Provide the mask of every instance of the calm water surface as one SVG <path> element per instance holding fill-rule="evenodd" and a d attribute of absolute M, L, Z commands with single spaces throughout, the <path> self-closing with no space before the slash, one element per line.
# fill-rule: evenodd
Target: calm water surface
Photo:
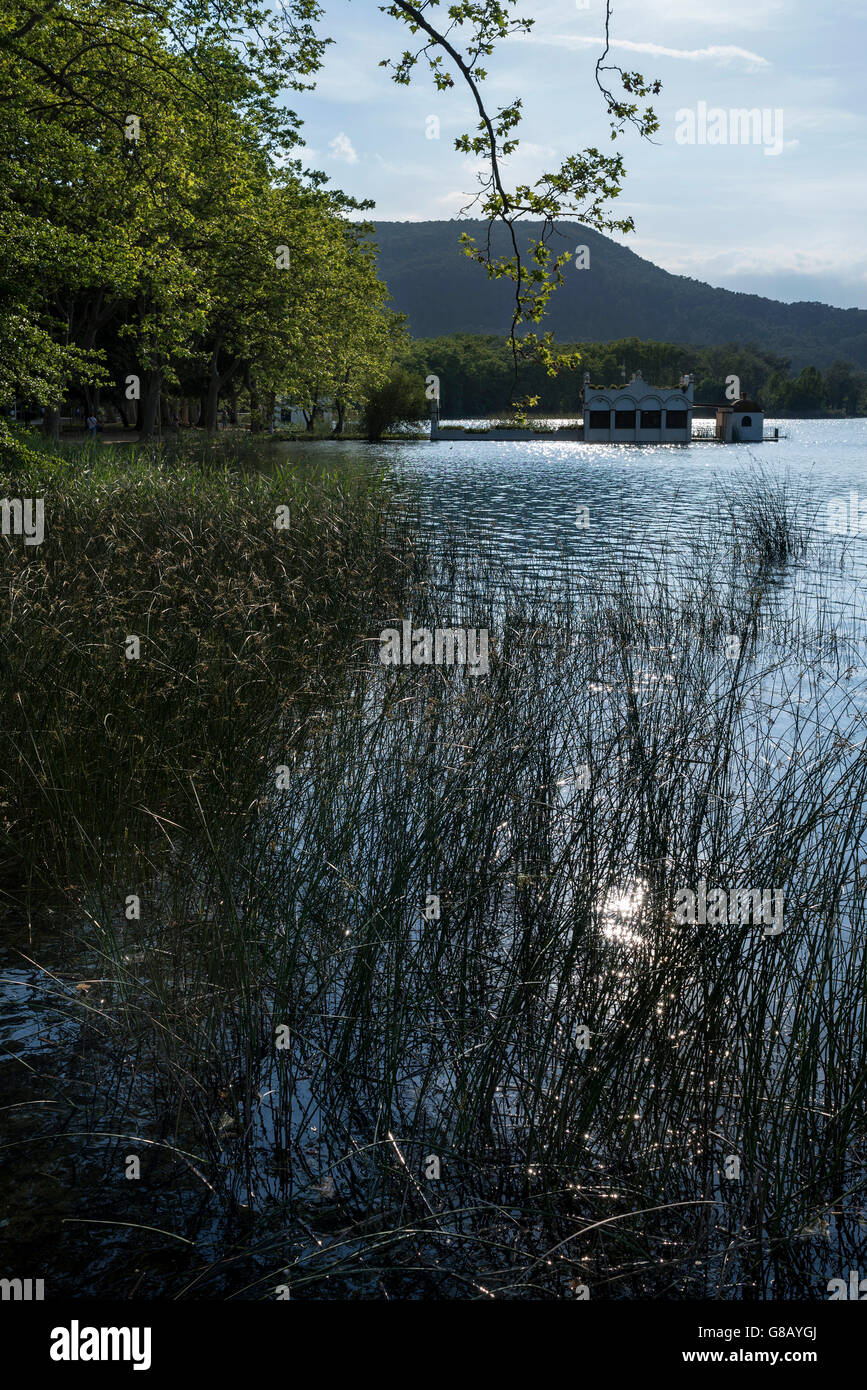
<path fill-rule="evenodd" d="M 338 442 L 314 446 L 317 459 L 387 462 L 399 476 L 416 482 L 431 518 L 463 528 L 479 541 L 494 540 L 500 550 L 537 565 L 562 554 L 591 557 L 601 538 L 656 551 L 663 546 L 676 549 L 705 526 L 716 507 L 720 487 L 739 488 L 758 470 L 787 476 L 819 504 L 819 522 L 824 523 L 827 501 L 856 490 L 867 504 L 867 419 L 849 420 L 771 420 L 785 437 L 774 443 L 735 445 L 696 442 L 690 445 L 596 445 L 577 442 L 422 441 L 377 446 Z M 590 529 L 579 529 L 575 522 L 581 505 L 590 508 Z M 866 520 L 864 539 L 856 541 L 852 558 L 860 569 L 867 532 Z M 287 446 L 291 456 L 311 452 L 304 443 Z"/>

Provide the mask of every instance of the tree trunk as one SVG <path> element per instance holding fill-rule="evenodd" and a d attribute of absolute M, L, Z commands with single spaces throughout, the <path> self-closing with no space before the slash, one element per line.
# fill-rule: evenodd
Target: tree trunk
<path fill-rule="evenodd" d="M 214 433 L 218 427 L 219 404 L 220 394 L 220 380 L 218 375 L 212 370 L 207 389 L 202 402 L 202 417 L 201 422 L 206 430 Z"/>
<path fill-rule="evenodd" d="M 116 407 L 122 423 L 124 430 L 129 429 L 134 423 L 134 403 L 129 401 L 126 397 L 126 379 L 122 374 L 115 384 L 115 397 Z M 128 409 L 133 404 L 133 410 Z"/>
<path fill-rule="evenodd" d="M 336 401 L 337 420 L 335 434 L 342 434 L 344 430 L 344 425 L 346 405 L 344 401 L 340 400 Z"/>
<path fill-rule="evenodd" d="M 44 408 L 42 432 L 44 437 L 48 438 L 59 439 L 60 435 L 61 413 L 61 405 Z"/>
<path fill-rule="evenodd" d="M 209 377 L 207 387 L 202 399 L 202 418 L 200 422 L 208 432 L 216 432 L 218 428 L 219 407 L 221 390 L 224 380 L 219 371 L 219 363 L 221 339 L 218 334 L 212 351 L 209 366 Z"/>
<path fill-rule="evenodd" d="M 151 371 L 142 371 L 141 375 L 142 387 L 140 403 L 140 441 L 152 440 L 158 417 L 163 373 L 160 369 Z"/>
<path fill-rule="evenodd" d="M 261 408 L 259 391 L 257 386 L 251 382 L 249 386 L 250 412 L 250 429 L 251 433 L 257 433 L 262 432 L 263 426 L 261 415 Z"/>

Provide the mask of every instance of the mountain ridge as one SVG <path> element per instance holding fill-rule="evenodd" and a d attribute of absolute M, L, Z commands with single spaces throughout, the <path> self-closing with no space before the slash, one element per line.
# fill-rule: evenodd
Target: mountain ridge
<path fill-rule="evenodd" d="M 564 268 L 566 283 L 551 295 L 549 311 L 539 327 L 561 342 L 610 341 L 631 336 L 703 346 L 752 343 L 788 357 L 793 368 L 842 361 L 867 368 L 867 309 L 845 309 L 808 300 L 790 304 L 750 293 L 716 288 L 692 277 L 673 274 L 580 223 L 562 222 L 550 244 L 556 252 L 587 246 L 590 268 L 578 269 L 571 263 Z M 406 314 L 413 337 L 429 338 L 458 333 L 508 334 L 515 289 L 511 281 L 490 281 L 483 267 L 463 254 L 458 241 L 463 230 L 479 238 L 488 226 L 483 221 L 455 220 L 415 222 L 377 221 L 372 239 L 377 245 L 379 273 L 391 292 L 395 309 Z M 504 228 L 497 226 L 492 241 L 495 254 L 507 254 Z M 525 223 L 526 241 L 538 234 L 540 223 Z"/>

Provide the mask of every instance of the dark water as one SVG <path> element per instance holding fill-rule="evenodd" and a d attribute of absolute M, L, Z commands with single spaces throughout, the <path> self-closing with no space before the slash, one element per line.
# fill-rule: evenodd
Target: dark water
<path fill-rule="evenodd" d="M 829 502 L 867 503 L 867 421 L 777 421 L 784 436 L 778 443 L 736 446 L 591 446 L 578 443 L 422 442 L 368 446 L 352 442 L 286 446 L 289 455 L 343 468 L 387 465 L 419 498 L 425 523 L 431 533 L 459 531 L 469 549 L 489 547 L 515 567 L 549 573 L 566 558 L 589 571 L 612 554 L 631 565 L 677 565 L 720 513 L 721 499 L 745 493 L 758 471 L 788 479 L 822 550 L 813 560 L 792 567 L 780 584 L 802 613 L 805 634 L 814 626 L 818 657 L 829 610 L 845 622 L 853 671 L 846 693 L 855 711 L 867 707 L 864 606 L 867 529 L 840 536 L 828 527 Z M 0 948 L 1 1062 L 6 1111 L 0 1231 L 5 1273 L 53 1279 L 55 1288 L 75 1288 L 74 1268 L 88 1269 L 86 1291 L 110 1292 L 119 1279 L 125 1295 L 153 1296 L 167 1286 L 178 1292 L 197 1279 L 203 1263 L 218 1262 L 228 1249 L 256 1243 L 254 1217 L 240 1204 L 232 1231 L 209 1216 L 207 1184 L 178 1185 L 172 1146 L 183 1148 L 183 1137 L 153 1129 L 154 1097 L 130 1064 L 120 1063 L 112 1097 L 101 1089 L 98 1063 L 88 1063 L 87 1023 L 70 1023 L 70 1003 L 92 1009 L 96 1038 L 102 1002 L 100 957 L 72 954 L 50 913 L 26 930 L 19 918 L 13 926 L 17 949 Z M 148 1171 L 151 1200 L 134 1229 L 130 1193 L 121 1176 L 127 1152 L 141 1152 L 141 1133 L 155 1146 Z M 104 1192 L 100 1230 L 92 1213 L 79 1229 L 76 1191 Z M 612 925 L 628 935 L 631 901 L 627 892 L 611 904 Z M 238 1280 L 217 1270 L 199 1290 L 215 1296 L 238 1286 Z M 62 1255 L 57 1259 L 53 1243 L 62 1232 Z"/>

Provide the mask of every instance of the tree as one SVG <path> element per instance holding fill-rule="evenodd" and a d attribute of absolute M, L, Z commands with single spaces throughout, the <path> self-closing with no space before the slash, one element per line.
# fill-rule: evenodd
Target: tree
<path fill-rule="evenodd" d="M 291 153 L 299 138 L 297 117 L 277 105 L 283 62 L 293 59 L 302 73 L 314 71 L 320 50 L 307 25 L 317 7 L 294 2 L 294 43 L 254 57 L 230 21 L 257 17 L 254 7 L 191 5 L 161 11 L 113 0 L 68 0 L 29 15 L 0 36 L 0 72 L 11 117 L 0 131 L 6 178 L 0 194 L 0 224 L 10 248 L 0 286 L 0 396 L 10 402 L 18 392 L 48 404 L 79 388 L 91 410 L 99 388 L 117 393 L 120 410 L 134 403 L 143 439 L 153 432 L 163 388 L 196 385 L 205 426 L 215 428 L 221 393 L 241 380 L 254 398 L 273 395 L 326 319 L 326 299 L 344 321 L 331 335 L 353 353 L 340 367 L 340 381 L 351 383 L 354 362 L 377 370 L 376 346 L 387 334 L 383 287 L 376 279 L 369 251 L 346 253 L 345 214 L 364 205 L 321 189 L 322 175 L 303 176 Z M 348 320 L 352 303 L 358 308 L 354 326 Z"/>
<path fill-rule="evenodd" d="M 324 400 L 332 402 L 337 415 L 338 430 L 342 430 L 348 403 L 362 408 L 368 392 L 383 382 L 392 353 L 396 317 L 388 312 L 386 287 L 377 278 L 373 248 L 367 239 L 368 225 L 345 221 L 320 198 L 319 203 L 307 207 L 300 226 L 296 267 L 299 298 L 292 316 L 292 352 L 285 364 L 279 387 L 305 410 L 310 428 Z"/>
<path fill-rule="evenodd" d="M 518 329 L 541 321 L 553 290 L 563 283 L 562 267 L 569 258 L 568 251 L 552 258 L 549 242 L 558 219 L 574 217 L 597 230 L 633 231 L 633 218 L 612 218 L 606 204 L 620 194 L 624 170 L 621 154 L 605 155 L 593 147 L 568 157 L 555 172 L 546 172 L 532 185 L 519 185 L 510 191 L 505 185 L 503 161 L 519 147 L 515 133 L 522 117 L 520 98 L 490 114 L 480 91 L 487 74 L 484 64 L 499 40 L 530 31 L 534 21 L 513 15 L 515 0 L 461 0 L 448 6 L 448 25 L 439 27 L 431 20 L 440 0 L 394 0 L 385 11 L 406 25 L 412 35 L 423 34 L 419 49 L 405 51 L 397 62 L 385 60 L 380 65 L 391 68 L 396 83 L 408 86 L 417 63 L 425 60 L 438 92 L 455 86 L 455 71 L 469 91 L 480 119 L 475 133 L 465 133 L 455 140 L 455 150 L 487 161 L 477 198 L 490 229 L 498 220 L 507 230 L 511 252 L 503 257 L 492 252 L 490 235 L 482 248 L 465 232 L 461 239 L 466 254 L 485 266 L 490 278 L 510 278 L 516 285 L 510 339 L 516 381 L 521 358 L 541 361 L 552 375 L 562 366 L 575 366 L 577 358 L 555 360 L 549 333 L 541 339 L 525 331 L 519 342 Z M 661 83 L 606 62 L 610 46 L 611 0 L 606 0 L 604 51 L 596 63 L 596 81 L 610 115 L 612 141 L 631 123 L 647 138 L 659 128 L 653 108 L 641 104 L 661 90 Z M 531 245 L 529 255 L 522 248 L 518 224 L 529 218 L 543 220 L 543 232 Z M 605 84 L 608 73 L 617 73 L 625 96 L 615 96 Z M 461 52 L 456 45 L 462 29 L 466 40 Z"/>
<path fill-rule="evenodd" d="M 292 153 L 300 141 L 298 117 L 280 103 L 282 89 L 310 87 L 327 42 L 316 30 L 322 12 L 314 0 L 283 0 L 277 11 L 251 0 L 12 0 L 0 25 L 0 150 L 5 174 L 0 196 L 0 228 L 10 249 L 0 276 L 0 400 L 22 393 L 45 404 L 56 429 L 62 397 L 78 391 L 91 409 L 101 391 L 115 396 L 123 414 L 134 404 L 143 439 L 154 431 L 165 389 L 197 391 L 204 426 L 215 428 L 221 396 L 246 390 L 255 422 L 279 390 L 300 393 L 312 416 L 324 395 L 334 401 L 341 427 L 346 408 L 383 386 L 393 341 L 385 297 L 360 229 L 350 227 L 346 214 L 368 206 L 323 189 L 324 176 L 301 168 Z M 514 365 L 540 363 L 551 375 L 578 360 L 553 359 L 550 338 L 516 330 L 538 322 L 562 273 L 547 244 L 557 217 L 575 213 L 595 228 L 630 230 L 631 218 L 613 220 L 605 209 L 621 190 L 622 158 L 587 149 L 529 187 L 506 188 L 503 162 L 517 147 L 520 99 L 489 114 L 481 97 L 485 61 L 499 41 L 533 24 L 514 15 L 514 0 L 461 0 L 449 7 L 445 28 L 435 23 L 439 0 L 395 1 L 385 11 L 421 36 L 421 48 L 391 64 L 396 82 L 407 83 L 422 56 L 441 91 L 462 80 L 474 98 L 480 125 L 456 141 L 457 151 L 486 156 L 491 169 L 478 194 L 490 226 L 499 221 L 508 234 L 511 255 L 467 242 L 465 252 L 516 285 L 510 340 Z M 648 135 L 656 118 L 638 106 L 657 85 L 607 64 L 608 5 L 605 49 L 595 74 L 612 118 L 612 139 L 630 122 Z M 526 217 L 543 218 L 543 231 L 526 253 L 516 228 Z M 611 71 L 619 75 L 628 100 L 614 98 L 605 85 Z"/>
<path fill-rule="evenodd" d="M 790 384 L 788 404 L 790 410 L 797 412 L 814 413 L 820 411 L 824 402 L 824 385 L 821 374 L 813 365 L 803 369 L 796 380 Z"/>
<path fill-rule="evenodd" d="M 372 441 L 380 440 L 387 431 L 399 424 L 409 424 L 416 423 L 425 418 L 430 411 L 422 378 L 400 367 L 394 367 L 382 383 L 369 393 L 364 414 L 364 424 L 368 439 Z"/>
<path fill-rule="evenodd" d="M 824 373 L 824 395 L 828 406 L 844 415 L 853 415 L 857 413 L 863 389 L 863 379 L 856 376 L 851 365 L 845 362 L 836 361 Z"/>

